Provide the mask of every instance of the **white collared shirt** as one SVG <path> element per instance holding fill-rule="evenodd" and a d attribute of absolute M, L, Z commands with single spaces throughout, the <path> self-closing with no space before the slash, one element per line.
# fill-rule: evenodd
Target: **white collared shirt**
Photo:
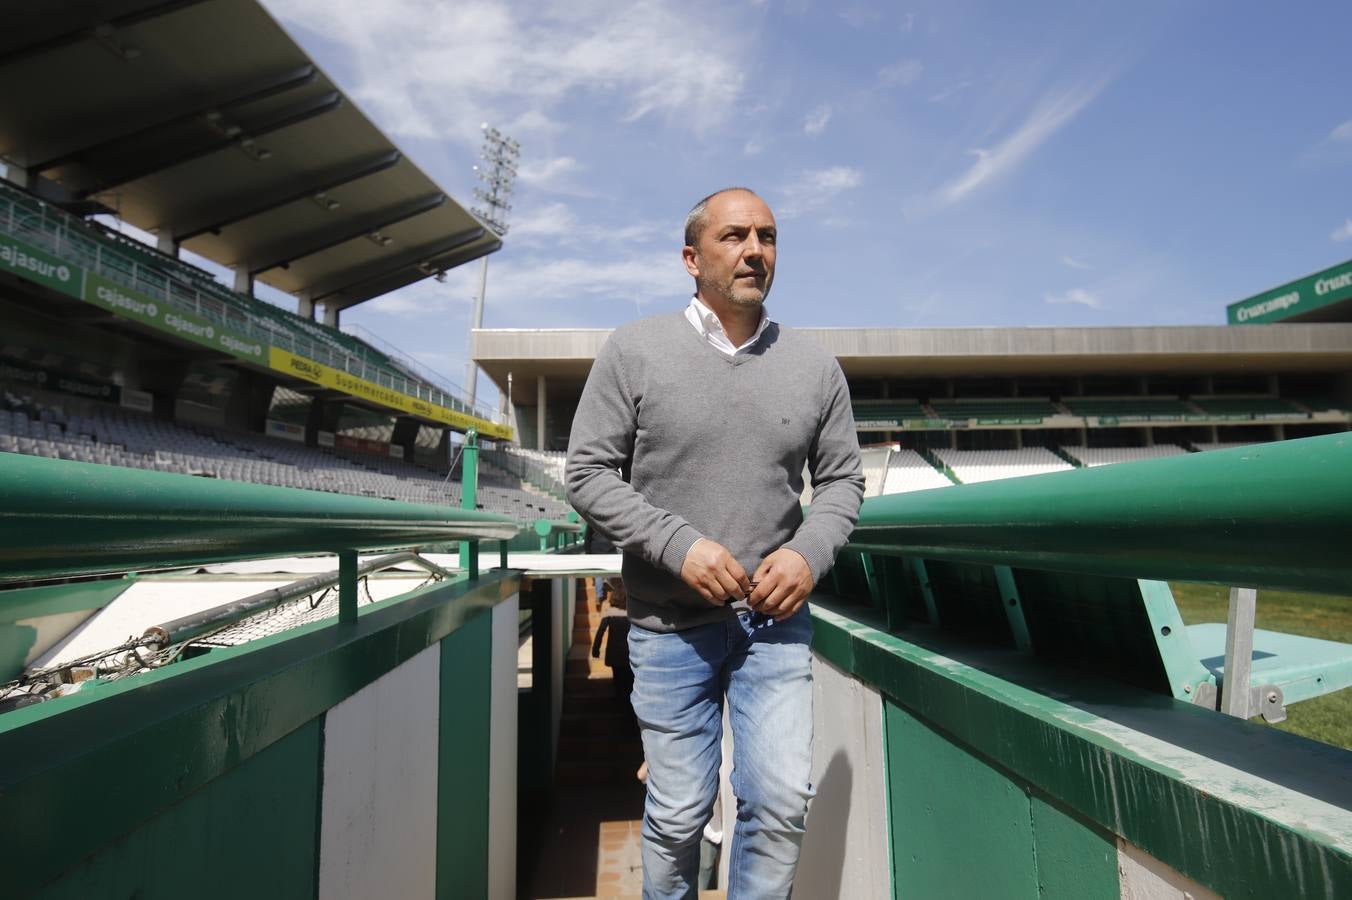
<path fill-rule="evenodd" d="M 716 349 L 728 356 L 734 356 L 749 349 L 760 338 L 770 321 L 763 308 L 757 329 L 749 339 L 735 348 L 728 337 L 718 316 L 701 301 L 698 296 L 694 296 L 685 311 L 685 317 L 698 332 Z"/>

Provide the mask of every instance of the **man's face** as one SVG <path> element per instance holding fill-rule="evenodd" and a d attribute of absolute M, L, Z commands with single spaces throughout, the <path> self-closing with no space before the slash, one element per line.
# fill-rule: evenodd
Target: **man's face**
<path fill-rule="evenodd" d="M 774 218 L 768 206 L 756 195 L 740 191 L 730 191 L 716 196 L 707 203 L 704 227 L 693 247 L 684 247 L 683 255 L 687 270 L 695 279 L 698 292 L 705 299 L 716 303 L 721 300 L 737 307 L 757 307 L 766 299 L 773 279 L 775 265 L 777 232 Z"/>

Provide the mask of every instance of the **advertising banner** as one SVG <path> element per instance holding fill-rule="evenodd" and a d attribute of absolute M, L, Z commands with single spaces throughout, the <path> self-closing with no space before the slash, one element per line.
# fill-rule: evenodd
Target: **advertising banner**
<path fill-rule="evenodd" d="M 98 381 L 82 375 L 74 375 L 18 361 L 0 361 L 0 380 L 30 385 L 45 390 L 112 403 L 118 403 L 123 389 L 112 383 Z"/>
<path fill-rule="evenodd" d="M 149 392 L 127 388 L 122 388 L 121 407 L 149 413 L 153 411 L 153 395 Z"/>
<path fill-rule="evenodd" d="M 426 419 L 462 429 L 476 428 L 481 435 L 510 439 L 511 433 L 507 427 L 402 394 L 393 390 L 291 353 L 275 346 L 270 349 L 269 365 L 272 369 L 319 385 L 335 389 L 391 409 L 420 416 Z"/>
<path fill-rule="evenodd" d="M 0 234 L 0 271 L 4 271 L 67 295 L 81 299 L 83 290 L 84 270 L 23 242 Z"/>
<path fill-rule="evenodd" d="M 299 425 L 268 419 L 265 424 L 266 435 L 304 444 L 305 438 L 305 428 Z"/>
<path fill-rule="evenodd" d="M 321 430 L 317 432 L 317 445 L 321 447 L 331 448 L 335 447 L 335 433 Z"/>
<path fill-rule="evenodd" d="M 127 318 L 195 343 L 221 351 L 237 358 L 263 365 L 268 365 L 268 346 L 196 315 L 169 305 L 92 273 L 85 275 L 84 300 Z"/>
<path fill-rule="evenodd" d="M 380 456 L 389 456 L 389 445 L 383 442 L 374 440 L 354 437 L 340 434 L 336 436 L 335 442 L 337 448 L 349 450 Z"/>
<path fill-rule="evenodd" d="M 1290 319 L 1308 312 L 1352 297 L 1352 260 L 1229 305 L 1227 309 L 1228 324 L 1268 323 Z"/>

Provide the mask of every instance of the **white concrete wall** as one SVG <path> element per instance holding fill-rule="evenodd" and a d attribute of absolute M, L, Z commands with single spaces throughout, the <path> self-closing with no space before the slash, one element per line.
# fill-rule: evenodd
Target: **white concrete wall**
<path fill-rule="evenodd" d="M 326 716 L 320 840 L 319 895 L 322 900 L 369 900 L 373 898 L 435 899 L 436 883 L 437 802 L 440 646 L 435 644 L 332 708 Z"/>
<path fill-rule="evenodd" d="M 807 829 L 794 890 L 794 895 L 823 900 L 881 900 L 892 897 L 888 834 L 886 764 L 884 752 L 882 703 L 880 693 L 814 655 L 813 662 L 814 741 L 813 782 L 818 792 L 809 811 Z"/>
<path fill-rule="evenodd" d="M 574 595 L 573 586 L 576 580 L 570 576 L 551 579 L 551 632 L 549 636 L 551 651 L 551 744 L 551 769 L 556 762 L 561 719 L 567 652 L 564 642 L 564 634 L 571 636 L 572 616 L 569 608 Z"/>
<path fill-rule="evenodd" d="M 1118 853 L 1120 893 L 1122 900 L 1221 900 L 1220 896 L 1149 855 L 1143 850 L 1118 838 Z"/>
<path fill-rule="evenodd" d="M 519 595 L 514 595 L 495 606 L 492 615 L 491 704 L 488 831 L 489 837 L 488 900 L 509 900 L 516 895 L 515 877 L 516 869 L 518 718 L 517 662 L 519 627 L 518 623 Z"/>

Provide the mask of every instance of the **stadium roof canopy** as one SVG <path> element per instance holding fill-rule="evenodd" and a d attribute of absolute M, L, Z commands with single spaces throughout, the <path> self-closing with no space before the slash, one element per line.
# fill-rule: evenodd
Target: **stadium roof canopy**
<path fill-rule="evenodd" d="M 0 77 L 8 87 L 0 112 L 0 156 L 39 177 L 31 187 L 50 200 L 80 213 L 114 212 L 126 221 L 275 287 L 333 308 L 345 308 L 500 249 L 502 241 L 409 161 L 331 81 L 256 0 L 113 0 L 85 3 L 5 3 L 0 38 Z"/>
<path fill-rule="evenodd" d="M 1341 372 L 1352 368 L 1352 324 L 1282 324 L 1239 328 L 1226 326 L 865 329 L 861 328 L 802 329 L 835 355 L 850 378 L 885 378 L 1216 373 L 1229 372 Z M 508 372 L 513 375 L 513 403 L 533 406 L 538 376 L 545 376 L 552 399 L 578 395 L 596 354 L 611 331 L 604 329 L 486 329 L 474 331 L 473 357 L 501 389 L 506 387 Z"/>

